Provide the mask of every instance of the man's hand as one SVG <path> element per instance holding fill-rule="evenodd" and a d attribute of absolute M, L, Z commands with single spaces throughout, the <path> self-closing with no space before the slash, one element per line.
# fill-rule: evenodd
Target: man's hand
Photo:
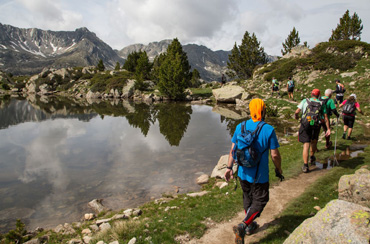
<path fill-rule="evenodd" d="M 325 134 L 326 137 L 330 136 L 331 132 L 329 128 L 328 128 Z"/>
<path fill-rule="evenodd" d="M 227 169 L 224 176 L 226 181 L 228 182 L 230 179 L 233 179 L 233 171 L 231 169 Z"/>

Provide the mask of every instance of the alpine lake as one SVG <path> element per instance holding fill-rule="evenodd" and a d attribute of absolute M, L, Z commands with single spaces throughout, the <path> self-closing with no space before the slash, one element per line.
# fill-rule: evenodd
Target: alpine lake
<path fill-rule="evenodd" d="M 37 227 L 52 228 L 60 224 L 80 221 L 84 214 L 93 212 L 86 204 L 94 199 L 103 199 L 103 205 L 114 210 L 136 207 L 146 202 L 161 197 L 163 193 L 174 194 L 176 189 L 181 193 L 201 190 L 195 180 L 203 173 L 210 174 L 222 155 L 228 154 L 231 144 L 231 138 L 237 124 L 244 120 L 240 110 L 236 110 L 234 105 L 197 105 L 189 103 L 135 103 L 125 100 L 99 101 L 91 102 L 60 97 L 22 97 L 0 96 L 0 232 L 4 233 L 15 227 L 16 219 L 21 219 L 31 231 Z M 274 126 L 279 136 L 283 136 L 289 126 L 273 118 L 266 121 Z M 229 111 L 225 114 L 234 114 L 233 118 L 223 116 L 219 111 Z"/>

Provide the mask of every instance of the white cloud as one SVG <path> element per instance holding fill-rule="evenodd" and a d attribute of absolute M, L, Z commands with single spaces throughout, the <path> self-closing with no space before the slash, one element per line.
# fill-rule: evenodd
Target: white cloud
<path fill-rule="evenodd" d="M 96 0 L 78 1 L 66 0 L 62 1 L 42 0 L 4 0 L 0 4 L 0 22 L 24 28 L 34 27 L 43 29 L 58 30 L 72 30 L 84 26 L 97 34 L 97 36 L 114 48 L 119 49 L 134 43 L 146 43 L 178 37 L 182 44 L 195 43 L 204 45 L 214 50 L 230 50 L 235 42 L 240 43 L 245 31 L 254 32 L 268 54 L 280 55 L 281 44 L 295 26 L 299 32 L 302 42 L 307 41 L 310 46 L 314 46 L 317 42 L 326 41 L 346 10 L 349 9 L 352 15 L 355 11 L 362 20 L 364 25 L 362 41 L 370 42 L 370 32 L 366 25 L 370 22 L 370 5 L 368 0 L 328 0 L 324 1 L 314 0 L 309 1 L 287 0 L 263 0 L 259 1 L 245 0 L 233 0 L 229 1 L 219 0 L 114 0 L 100 1 Z"/>

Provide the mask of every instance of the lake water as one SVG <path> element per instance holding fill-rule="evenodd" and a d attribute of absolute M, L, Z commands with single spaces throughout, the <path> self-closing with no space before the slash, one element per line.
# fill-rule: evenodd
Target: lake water
<path fill-rule="evenodd" d="M 97 198 L 104 199 L 103 204 L 115 210 L 137 206 L 154 198 L 158 198 L 165 192 L 174 193 L 176 187 L 180 187 L 180 193 L 199 190 L 195 182 L 201 171 L 210 174 L 220 157 L 229 152 L 231 136 L 239 120 L 228 119 L 212 111 L 212 106 L 176 103 L 160 104 L 130 103 L 126 101 L 115 101 L 95 103 L 78 102 L 63 98 L 18 98 L 2 97 L 0 106 L 0 232 L 4 232 L 14 227 L 15 220 L 19 218 L 27 224 L 28 229 L 32 230 L 37 227 L 54 227 L 61 223 L 79 221 L 84 214 L 92 211 L 87 206 L 88 202 Z"/>

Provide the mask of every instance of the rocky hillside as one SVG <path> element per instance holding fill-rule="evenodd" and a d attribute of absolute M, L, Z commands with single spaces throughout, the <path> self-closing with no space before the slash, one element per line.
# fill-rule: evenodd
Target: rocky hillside
<path fill-rule="evenodd" d="M 47 31 L 34 28 L 24 29 L 0 24 L 0 69 L 6 72 L 10 72 L 17 75 L 24 74 L 32 74 L 41 72 L 43 68 L 48 67 L 56 68 L 82 66 L 96 65 L 101 58 L 107 68 L 113 68 L 117 61 L 124 62 L 111 47 L 98 38 L 95 34 L 91 32 L 86 28 L 80 28 L 73 31 Z"/>

